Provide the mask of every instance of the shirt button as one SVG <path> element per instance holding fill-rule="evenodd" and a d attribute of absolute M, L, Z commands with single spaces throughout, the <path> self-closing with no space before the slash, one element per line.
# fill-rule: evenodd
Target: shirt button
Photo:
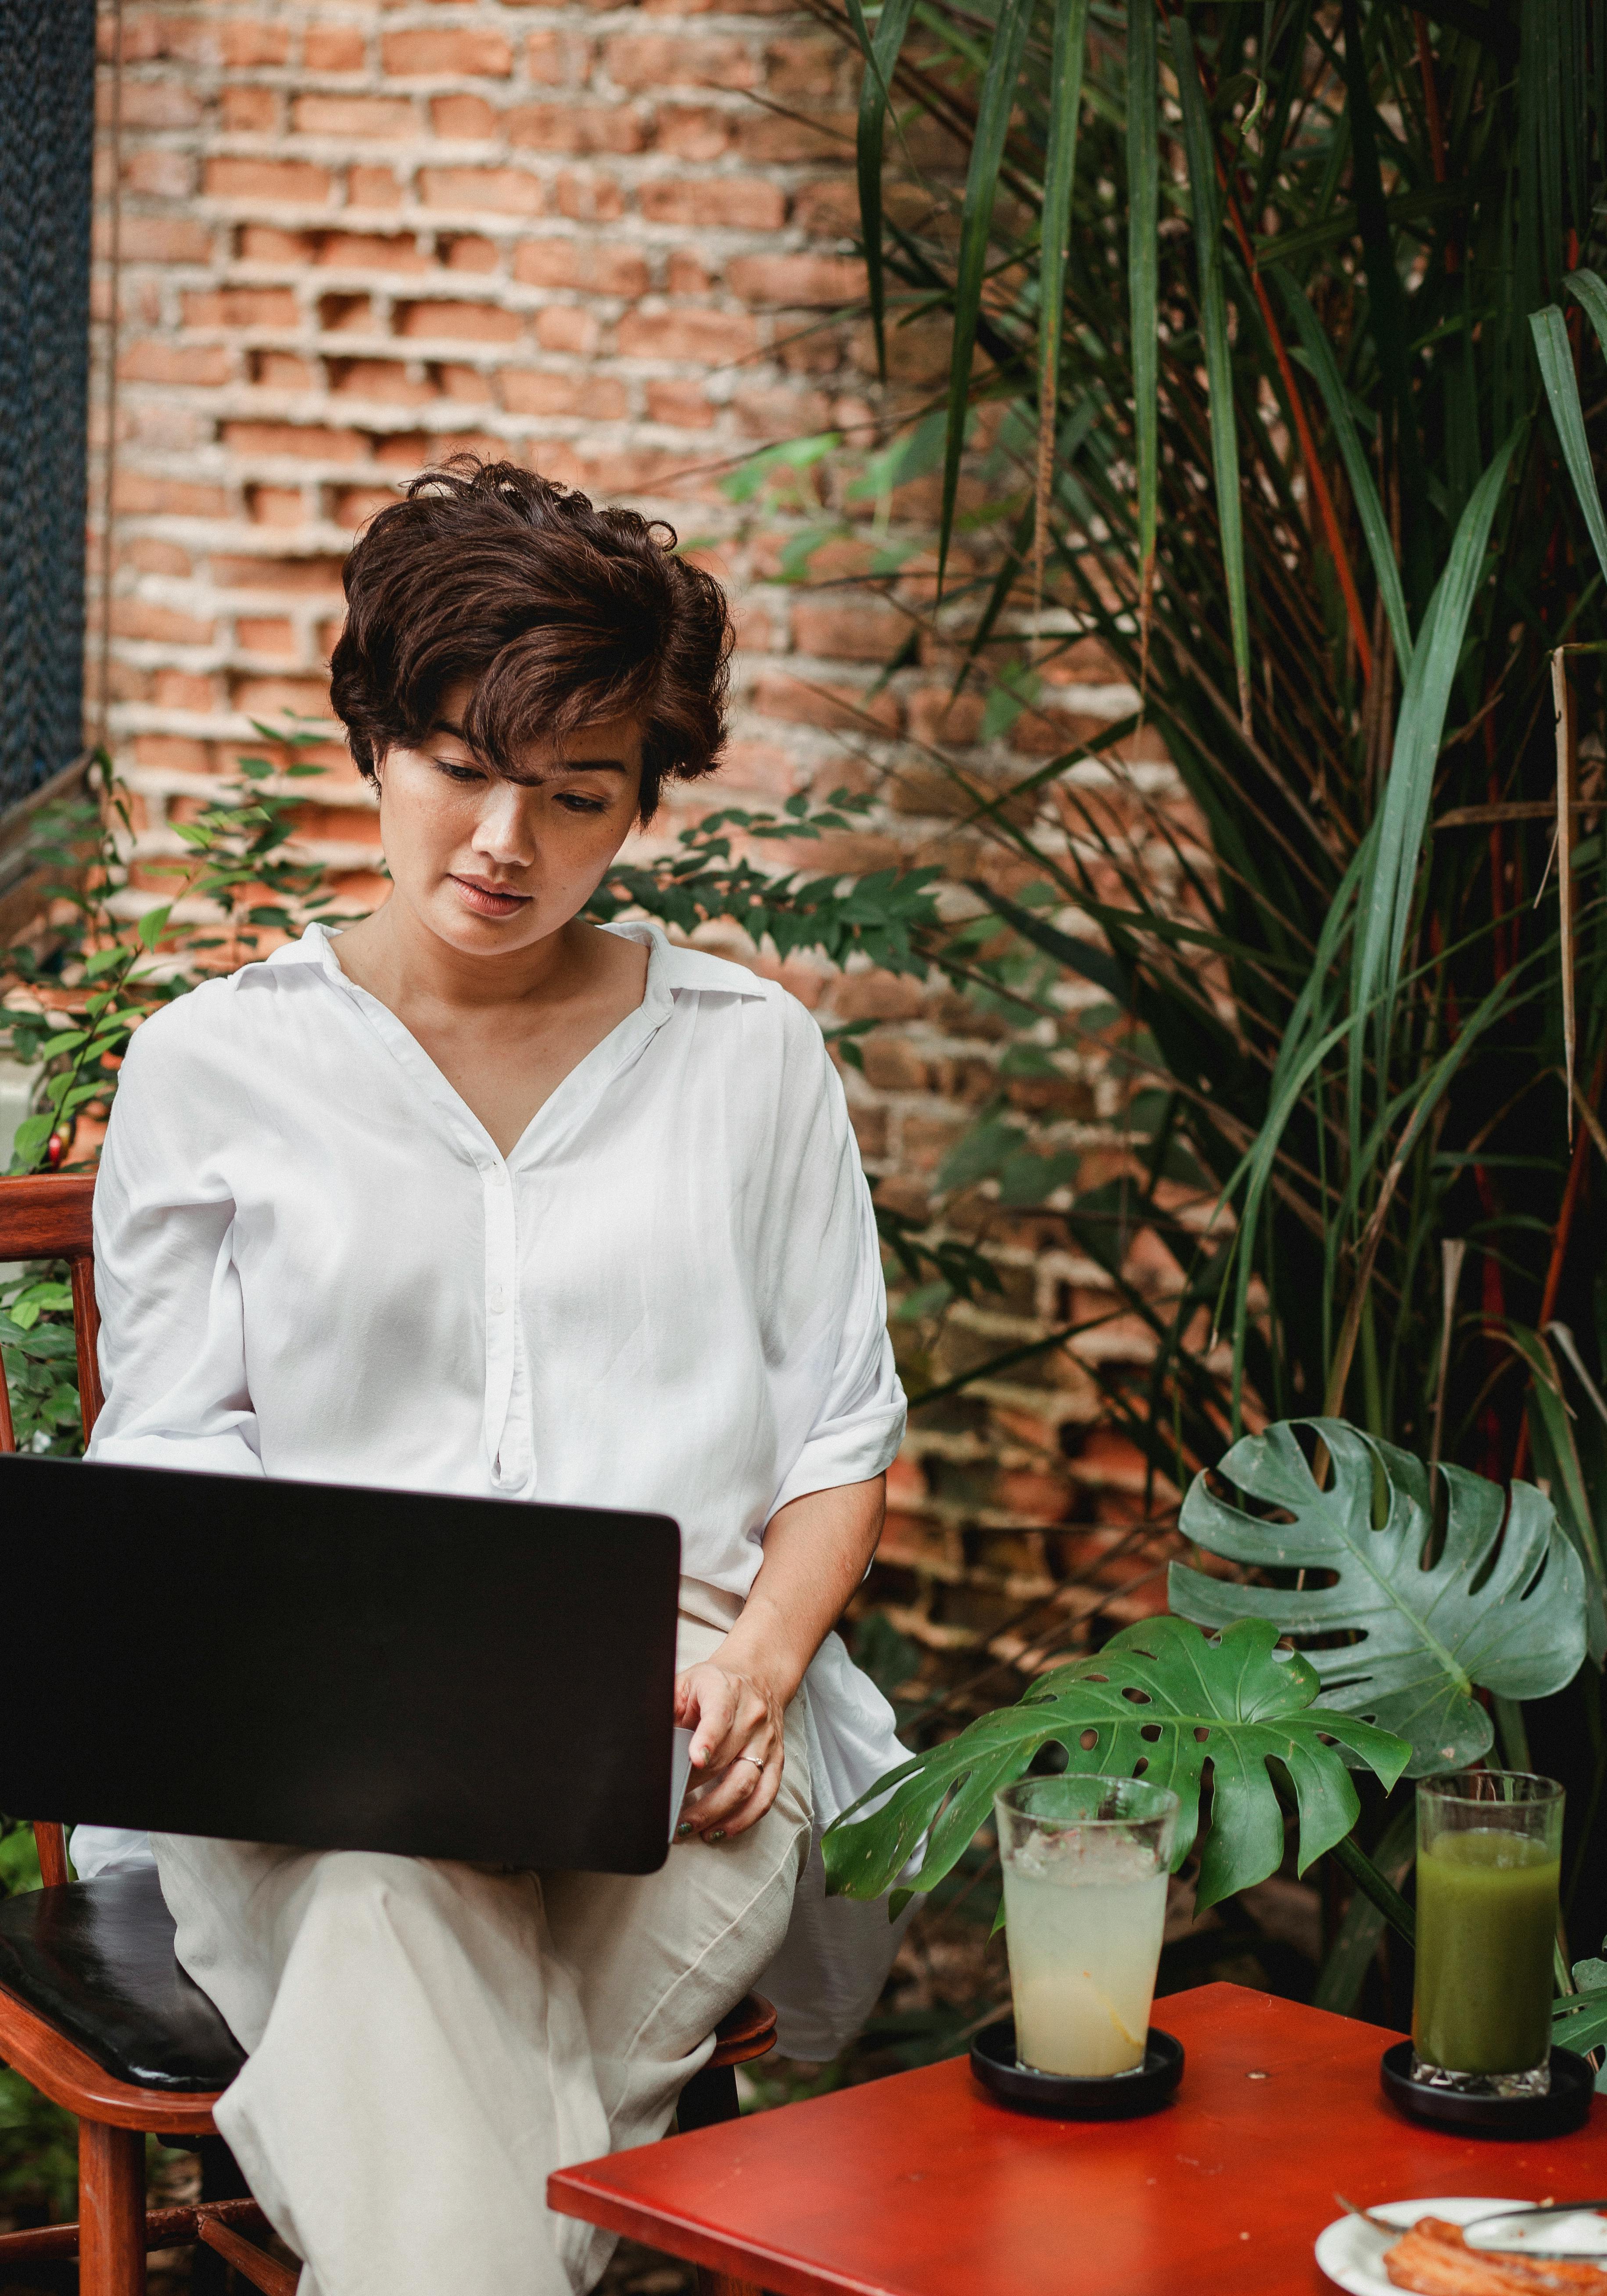
<path fill-rule="evenodd" d="M 507 1305 L 506 1295 L 502 1287 L 495 1287 L 488 1293 L 488 1304 L 491 1313 L 499 1315 L 504 1312 Z"/>
<path fill-rule="evenodd" d="M 505 1167 L 500 1165 L 493 1168 L 491 1176 L 493 1185 L 498 1186 L 506 1186 L 508 1180 L 508 1174 Z"/>

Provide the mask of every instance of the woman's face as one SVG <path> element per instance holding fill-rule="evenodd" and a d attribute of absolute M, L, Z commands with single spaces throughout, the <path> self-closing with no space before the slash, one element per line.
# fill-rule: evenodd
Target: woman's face
<path fill-rule="evenodd" d="M 379 775 L 381 844 L 395 887 L 393 894 L 430 931 L 466 955 L 505 955 L 543 940 L 570 922 L 594 891 L 636 818 L 641 781 L 641 728 L 630 718 L 599 723 L 567 737 L 560 758 L 550 743 L 532 742 L 518 758 L 519 779 L 503 778 L 475 759 L 458 730 L 471 690 L 465 685 L 446 695 L 433 735 L 418 749 L 393 748 L 385 756 Z"/>

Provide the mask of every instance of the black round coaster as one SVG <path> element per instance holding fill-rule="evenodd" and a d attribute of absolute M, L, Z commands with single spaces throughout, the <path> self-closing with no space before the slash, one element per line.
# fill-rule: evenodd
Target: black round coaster
<path fill-rule="evenodd" d="M 1130 2071 L 1101 2077 L 1062 2076 L 1023 2067 L 1017 2062 L 1013 2019 L 1005 2018 L 983 2029 L 972 2040 L 970 2062 L 976 2077 L 999 2102 L 1013 2109 L 1065 2120 L 1107 2120 L 1140 2117 L 1158 2111 L 1170 2101 L 1185 2070 L 1185 2047 L 1172 2035 L 1150 2027 L 1144 2062 Z"/>
<path fill-rule="evenodd" d="M 1412 2043 L 1404 2040 L 1385 2051 L 1381 2061 L 1381 2080 L 1386 2096 L 1409 2118 L 1440 2128 L 1496 2139 L 1534 2140 L 1570 2134 L 1585 2125 L 1590 2112 L 1595 2077 L 1586 2058 L 1567 2048 L 1554 2046 L 1550 2057 L 1551 2088 L 1547 2095 L 1506 2097 L 1472 2095 L 1414 2080 L 1411 2076 Z"/>

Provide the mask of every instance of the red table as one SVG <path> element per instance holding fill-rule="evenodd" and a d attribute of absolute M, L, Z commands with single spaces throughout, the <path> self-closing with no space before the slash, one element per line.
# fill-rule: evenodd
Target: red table
<path fill-rule="evenodd" d="M 962 2058 L 568 2169 L 549 2179 L 550 2206 L 783 2296 L 1307 2296 L 1329 2287 L 1312 2259 L 1315 2236 L 1337 2213 L 1336 2189 L 1357 2205 L 1428 2195 L 1584 2199 L 1607 2193 L 1607 2099 L 1596 2098 L 1589 2127 L 1570 2137 L 1528 2144 L 1470 2140 L 1428 2130 L 1398 2117 L 1379 2092 L 1378 2057 L 1398 2035 L 1231 1985 L 1214 1984 L 1156 2003 L 1156 2021 L 1184 2041 L 1189 2059 L 1177 2102 L 1157 2116 L 1122 2124 L 1058 2123 L 1010 2112 L 980 2090 Z"/>

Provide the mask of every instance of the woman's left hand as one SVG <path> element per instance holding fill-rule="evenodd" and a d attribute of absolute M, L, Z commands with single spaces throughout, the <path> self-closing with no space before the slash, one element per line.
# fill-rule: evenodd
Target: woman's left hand
<path fill-rule="evenodd" d="M 808 1493 L 779 1508 L 766 1526 L 763 1560 L 739 1616 L 710 1659 L 677 1674 L 674 1719 L 693 1731 L 692 1777 L 676 1826 L 676 1840 L 719 1841 L 751 1828 L 773 1805 L 781 1785 L 784 1761 L 783 1716 L 824 1637 L 857 1586 L 874 1551 L 882 1518 L 885 1479 L 881 1474 L 862 1482 Z"/>
<path fill-rule="evenodd" d="M 783 1700 L 763 1682 L 716 1659 L 689 1668 L 676 1677 L 675 1718 L 677 1726 L 693 1728 L 692 1775 L 676 1832 L 679 1841 L 699 1837 L 716 1842 L 750 1829 L 770 1808 L 780 1788 L 784 1760 Z"/>

